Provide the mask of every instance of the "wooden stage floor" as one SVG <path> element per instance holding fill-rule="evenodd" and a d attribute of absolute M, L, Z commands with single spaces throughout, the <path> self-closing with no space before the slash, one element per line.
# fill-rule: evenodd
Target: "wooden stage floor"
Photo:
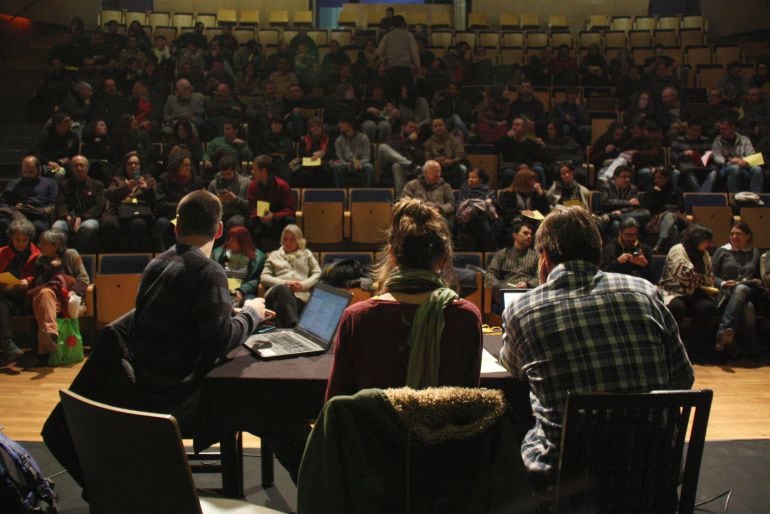
<path fill-rule="evenodd" d="M 695 366 L 695 388 L 711 388 L 714 392 L 714 398 L 707 436 L 708 440 L 770 439 L 770 366 L 742 365 Z M 6 435 L 18 441 L 41 441 L 40 430 L 44 421 L 58 400 L 58 390 L 69 386 L 82 364 L 62 367 L 24 368 L 13 365 L 0 368 L 0 423 Z"/>

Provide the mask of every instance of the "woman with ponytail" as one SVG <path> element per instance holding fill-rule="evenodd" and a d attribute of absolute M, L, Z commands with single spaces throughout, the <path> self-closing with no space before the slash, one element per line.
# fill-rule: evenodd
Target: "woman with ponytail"
<path fill-rule="evenodd" d="M 379 287 L 378 295 L 349 307 L 343 316 L 334 350 L 334 361 L 326 393 L 327 399 L 337 395 L 352 394 L 361 389 L 408 386 L 417 389 L 436 386 L 454 386 L 473 387 L 479 384 L 482 343 L 480 311 L 472 304 L 462 299 L 446 285 L 452 269 L 453 254 L 451 233 L 440 213 L 419 200 L 405 199 L 395 204 L 387 242 L 381 253 L 375 277 Z"/>

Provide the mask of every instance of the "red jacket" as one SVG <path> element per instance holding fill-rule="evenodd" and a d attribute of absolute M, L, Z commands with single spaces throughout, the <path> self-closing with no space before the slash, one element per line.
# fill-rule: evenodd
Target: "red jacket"
<path fill-rule="evenodd" d="M 279 177 L 271 176 L 266 186 L 262 186 L 256 179 L 252 179 L 247 189 L 247 198 L 249 209 L 250 217 L 255 218 L 261 217 L 256 212 L 257 201 L 266 201 L 270 203 L 270 210 L 276 219 L 280 219 L 291 216 L 295 216 L 295 202 L 289 186 L 287 182 Z"/>
<path fill-rule="evenodd" d="M 22 279 L 26 279 L 31 283 L 34 278 L 34 274 L 37 258 L 41 253 L 38 247 L 34 243 L 30 243 L 30 255 L 22 270 L 22 276 L 16 278 Z M 12 259 L 16 256 L 17 252 L 10 244 L 6 246 L 0 247 L 0 272 L 5 272 L 8 265 Z"/>

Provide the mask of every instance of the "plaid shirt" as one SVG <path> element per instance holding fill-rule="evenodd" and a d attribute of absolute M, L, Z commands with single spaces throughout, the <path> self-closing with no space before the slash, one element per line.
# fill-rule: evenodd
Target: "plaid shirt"
<path fill-rule="evenodd" d="M 541 474 L 555 474 L 558 460 L 564 407 L 568 392 L 644 392 L 656 389 L 681 389 L 690 387 L 694 379 L 692 367 L 680 338 L 677 325 L 655 286 L 639 278 L 600 271 L 595 265 L 582 261 L 570 261 L 556 266 L 551 272 L 546 283 L 519 298 L 504 314 L 504 342 L 500 357 L 502 364 L 515 376 L 529 381 L 531 402 L 536 422 L 524 439 L 521 450 L 524 463 L 531 472 Z"/>

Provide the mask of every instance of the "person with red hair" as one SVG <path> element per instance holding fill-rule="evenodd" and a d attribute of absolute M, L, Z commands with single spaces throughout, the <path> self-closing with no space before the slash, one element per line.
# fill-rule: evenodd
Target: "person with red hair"
<path fill-rule="evenodd" d="M 214 248 L 211 258 L 222 265 L 225 271 L 233 298 L 233 304 L 238 307 L 242 305 L 246 299 L 255 298 L 266 258 L 265 253 L 254 246 L 252 239 L 247 228 L 243 226 L 236 226 L 228 229 L 226 242 L 222 246 Z"/>

